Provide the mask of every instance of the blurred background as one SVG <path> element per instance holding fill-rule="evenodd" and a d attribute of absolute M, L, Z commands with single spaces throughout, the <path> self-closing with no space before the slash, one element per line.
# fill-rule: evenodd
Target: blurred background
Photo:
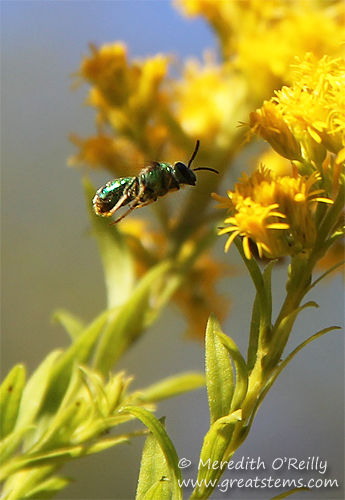
<path fill-rule="evenodd" d="M 188 20 L 182 18 L 169 1 L 3 1 L 1 22 L 2 74 L 1 84 L 2 124 L 2 239 L 2 379 L 15 363 L 24 362 L 30 373 L 51 350 L 68 346 L 68 339 L 62 328 L 51 322 L 53 310 L 63 307 L 89 321 L 106 306 L 102 270 L 95 242 L 90 236 L 81 183 L 81 171 L 66 167 L 66 159 L 76 151 L 67 138 L 72 131 L 82 136 L 94 134 L 94 111 L 83 106 L 87 86 L 71 91 L 71 74 L 77 70 L 82 54 L 88 53 L 88 42 L 100 44 L 121 40 L 127 44 L 130 57 L 145 57 L 160 52 L 172 54 L 180 61 L 189 56 L 200 58 L 207 47 L 216 50 L 214 36 L 202 19 Z M 312 343 L 294 359 L 280 377 L 259 410 L 249 437 L 234 459 L 261 457 L 268 466 L 276 457 L 295 457 L 302 461 L 315 456 L 328 462 L 327 472 L 323 475 L 311 472 L 310 477 L 338 479 L 339 487 L 301 492 L 293 497 L 297 499 L 344 499 L 344 356 L 343 331 L 334 331 Z M 164 311 L 159 320 L 122 359 L 117 367 L 136 377 L 132 388 L 139 388 L 181 371 L 204 370 L 204 349 L 203 344 L 183 338 L 186 325 L 172 305 Z M 143 442 L 141 439 L 69 465 L 62 472 L 77 480 L 56 497 L 63 499 L 134 499 Z M 167 430 L 180 456 L 191 460 L 194 466 L 184 471 L 185 478 L 195 477 L 199 451 L 209 420 L 206 391 L 199 391 L 159 404 L 157 416 L 166 415 Z M 288 347 L 288 351 L 315 332 L 329 325 L 344 325 L 344 291 L 342 277 L 333 276 L 308 297 L 322 305 L 318 310 L 307 310 L 300 316 Z M 232 310 L 223 327 L 245 353 L 254 290 L 233 248 L 223 257 L 224 239 L 219 239 L 216 253 L 236 266 L 238 275 L 223 279 L 219 289 L 233 296 Z M 216 491 L 212 498 L 257 499 L 274 497 L 276 490 L 243 488 L 225 492 Z M 282 292 L 287 270 L 282 266 L 275 277 L 275 284 Z M 105 172 L 91 175 L 94 185 L 101 185 L 109 178 Z M 256 470 L 236 475 L 243 478 L 255 477 Z M 274 297 L 279 305 L 281 297 L 278 292 Z M 278 471 L 277 478 L 289 476 Z M 248 170 L 246 165 L 240 165 L 239 170 Z M 272 472 L 269 466 L 263 477 Z M 227 472 L 225 478 L 233 477 Z"/>

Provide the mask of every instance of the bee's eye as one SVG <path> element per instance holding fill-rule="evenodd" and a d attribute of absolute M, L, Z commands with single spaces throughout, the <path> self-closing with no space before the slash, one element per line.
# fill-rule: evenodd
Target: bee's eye
<path fill-rule="evenodd" d="M 181 162 L 176 162 L 174 165 L 175 174 L 178 180 L 181 184 L 195 185 L 197 180 L 196 176 L 192 170 L 183 163 Z"/>

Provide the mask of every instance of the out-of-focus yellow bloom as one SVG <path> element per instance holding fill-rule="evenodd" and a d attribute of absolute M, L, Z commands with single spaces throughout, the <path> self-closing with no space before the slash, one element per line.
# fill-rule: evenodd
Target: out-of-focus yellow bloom
<path fill-rule="evenodd" d="M 174 2 L 185 15 L 190 16 L 201 15 L 208 21 L 218 37 L 224 59 L 229 60 L 236 56 L 235 63 L 247 80 L 251 94 L 259 101 L 264 99 L 285 82 L 289 81 L 290 67 L 295 55 L 303 56 L 306 52 L 311 51 L 318 57 L 322 57 L 325 53 L 336 56 L 342 53 L 341 45 L 344 40 L 344 3 L 340 0 L 336 2 L 327 2 L 316 0 L 264 0 L 233 0 L 229 1 L 217 0 L 178 0 Z"/>
<path fill-rule="evenodd" d="M 274 172 L 276 176 L 280 176 L 281 177 L 286 175 L 291 176 L 293 172 L 291 162 L 285 158 L 278 154 L 271 148 L 263 152 L 260 156 L 258 163 L 265 165 L 269 165 L 270 170 Z"/>
<path fill-rule="evenodd" d="M 73 166 L 83 164 L 88 165 L 95 169 L 104 168 L 113 173 L 114 176 L 126 176 L 131 171 L 133 175 L 137 175 L 144 163 L 144 156 L 132 143 L 123 137 L 118 138 L 100 133 L 99 135 L 90 137 L 85 139 L 81 138 L 76 135 L 71 135 L 70 140 L 79 148 L 79 152 L 69 158 L 69 165 Z"/>
<path fill-rule="evenodd" d="M 239 108 L 243 102 L 243 98 L 246 87 L 238 76 L 225 65 L 217 65 L 210 56 L 206 54 L 204 66 L 200 65 L 196 60 L 189 60 L 186 64 L 183 79 L 175 84 L 174 95 L 174 104 L 173 111 L 177 121 L 187 136 L 194 137 L 200 139 L 203 148 L 211 150 L 218 149 L 223 149 L 228 146 L 234 133 L 235 125 L 241 117 L 239 113 Z"/>
<path fill-rule="evenodd" d="M 228 200 L 215 194 L 212 195 L 220 204 L 220 208 L 227 207 L 233 215 L 225 219 L 225 223 L 231 226 L 220 229 L 219 234 L 232 233 L 224 247 L 227 252 L 237 235 L 243 237 L 243 246 L 246 257 L 250 258 L 251 254 L 249 244 L 249 239 L 253 241 L 257 246 L 260 257 L 274 258 L 310 250 L 315 241 L 316 232 L 314 219 L 315 207 L 315 202 L 334 203 L 330 199 L 318 196 L 324 191 L 320 189 L 313 190 L 312 186 L 322 178 L 316 171 L 310 177 L 298 175 L 294 177 L 286 176 L 280 177 L 265 167 L 261 167 L 249 177 L 245 173 L 239 183 L 235 183 L 235 191 L 228 191 Z M 284 222 L 279 221 L 283 218 Z"/>
<path fill-rule="evenodd" d="M 109 124 L 120 134 L 134 141 L 150 154 L 162 147 L 167 135 L 166 127 L 155 118 L 155 111 L 166 102 L 165 92 L 161 89 L 161 84 L 167 73 L 169 58 L 160 54 L 142 61 L 137 60 L 130 63 L 127 59 L 127 49 L 121 42 L 108 45 L 103 45 L 99 49 L 90 44 L 91 55 L 83 58 L 79 70 L 76 74 L 81 80 L 85 80 L 92 85 L 86 103 L 97 108 L 99 113 L 97 119 L 99 125 Z"/>

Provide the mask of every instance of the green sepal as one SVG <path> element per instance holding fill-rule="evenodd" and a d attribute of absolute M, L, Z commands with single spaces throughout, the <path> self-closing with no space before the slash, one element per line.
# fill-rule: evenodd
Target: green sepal
<path fill-rule="evenodd" d="M 107 374 L 113 367 L 115 363 L 121 355 L 128 347 L 143 331 L 156 316 L 162 306 L 162 302 L 170 297 L 159 298 L 155 302 L 153 307 L 150 302 L 153 287 L 156 286 L 158 281 L 165 276 L 172 263 L 168 261 L 164 261 L 153 268 L 144 275 L 137 285 L 130 298 L 124 305 L 118 308 L 104 329 L 102 336 L 95 355 L 94 368 L 103 374 Z"/>
<path fill-rule="evenodd" d="M 142 455 L 138 484 L 136 494 L 136 500 L 155 500 L 159 498 L 161 500 L 171 500 L 172 496 L 172 484 L 169 478 L 170 472 L 164 454 L 156 436 L 152 433 L 150 433 L 145 442 Z"/>
<path fill-rule="evenodd" d="M 126 406 L 122 411 L 130 413 L 140 419 L 145 426 L 149 428 L 159 445 L 166 461 L 167 472 L 165 476 L 171 481 L 172 498 L 175 500 L 182 500 L 182 490 L 180 485 L 182 480 L 181 472 L 178 466 L 178 457 L 175 449 L 162 423 L 150 412 L 144 408 L 133 406 Z"/>
<path fill-rule="evenodd" d="M 228 351 L 233 361 L 235 366 L 236 376 L 236 382 L 234 391 L 231 403 L 230 411 L 231 413 L 240 408 L 246 396 L 248 387 L 248 371 L 246 363 L 243 357 L 238 348 L 233 340 L 222 332 L 218 332 L 217 334 L 219 338 Z"/>
<path fill-rule="evenodd" d="M 200 455 L 198 469 L 198 484 L 191 495 L 190 499 L 197 499 L 208 498 L 216 485 L 213 481 L 217 482 L 221 476 L 229 458 L 228 451 L 230 442 L 237 423 L 242 419 L 242 410 L 237 410 L 231 414 L 218 419 L 217 421 L 213 423 L 204 438 L 203 446 Z M 213 486 L 209 483 L 212 480 Z"/>
<path fill-rule="evenodd" d="M 220 325 L 215 315 L 211 314 L 206 327 L 205 346 L 206 383 L 210 413 L 210 423 L 212 424 L 220 418 L 229 414 L 234 390 L 233 373 L 231 363 L 227 349 L 224 346 L 218 335 L 221 331 Z"/>
<path fill-rule="evenodd" d="M 124 304 L 131 295 L 135 279 L 133 261 L 124 236 L 117 228 L 115 224 L 111 226 L 110 218 L 97 216 L 94 212 L 92 206 L 92 200 L 96 190 L 86 178 L 83 182 L 88 212 L 92 225 L 93 233 L 96 238 L 98 244 L 103 265 L 107 294 L 107 300 L 108 308 L 112 308 Z"/>
<path fill-rule="evenodd" d="M 1 385 L 0 390 L 0 416 L 1 414 L 0 431 L 1 439 L 5 438 L 14 428 L 17 418 L 22 394 L 25 384 L 26 374 L 24 365 L 18 364 L 12 368 Z"/>
<path fill-rule="evenodd" d="M 61 324 L 65 329 L 69 335 L 72 341 L 74 341 L 82 334 L 85 329 L 85 325 L 83 321 L 79 318 L 68 311 L 63 309 L 57 309 L 52 316 L 52 320 Z"/>
<path fill-rule="evenodd" d="M 173 397 L 194 390 L 201 388 L 205 385 L 205 379 L 204 375 L 196 372 L 190 372 L 183 374 L 169 377 L 149 386 L 141 391 L 139 389 L 138 393 L 134 393 L 133 396 L 136 396 L 136 401 L 143 403 L 147 403 L 156 402 L 164 399 Z"/>

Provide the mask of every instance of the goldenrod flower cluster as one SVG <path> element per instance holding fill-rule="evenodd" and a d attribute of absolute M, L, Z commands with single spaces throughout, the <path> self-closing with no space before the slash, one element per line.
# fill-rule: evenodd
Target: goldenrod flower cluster
<path fill-rule="evenodd" d="M 345 137 L 345 69 L 344 62 L 340 60 L 332 60 L 325 56 L 319 61 L 310 53 L 295 69 L 295 79 L 291 87 L 286 87 L 276 92 L 276 96 L 250 115 L 252 131 L 264 138 L 280 155 L 292 161 L 293 165 L 293 176 L 278 176 L 268 169 L 261 167 L 250 178 L 244 175 L 233 191 L 228 191 L 228 199 L 214 195 L 223 207 L 227 206 L 233 214 L 224 221 L 231 226 L 220 229 L 219 234 L 232 233 L 226 244 L 227 251 L 237 234 L 242 236 L 245 255 L 251 257 L 249 238 L 257 245 L 259 255 L 272 258 L 295 254 L 311 250 L 315 242 L 316 234 L 315 212 L 316 202 L 334 203 L 327 196 L 319 197 L 326 192 L 327 186 L 334 186 L 334 177 L 338 178 L 339 171 L 335 166 L 341 163 L 344 155 Z M 323 163 L 327 155 L 332 156 L 331 161 L 333 168 L 323 169 Z M 309 175 L 300 175 L 305 170 Z"/>
<path fill-rule="evenodd" d="M 220 208 L 228 207 L 235 215 L 226 218 L 224 222 L 231 225 L 220 230 L 218 234 L 232 233 L 225 245 L 226 252 L 230 248 L 231 244 L 237 235 L 243 236 L 243 246 L 246 257 L 251 258 L 249 239 L 257 245 L 259 256 L 271 258 L 281 257 L 285 255 L 294 255 L 299 252 L 311 249 L 315 241 L 316 232 L 314 218 L 314 202 L 320 202 L 332 203 L 331 199 L 319 197 L 323 190 L 312 190 L 312 186 L 322 178 L 316 171 L 309 178 L 300 176 L 294 177 L 286 176 L 280 177 L 265 167 L 261 167 L 250 177 L 244 175 L 240 182 L 235 184 L 235 191 L 228 191 L 228 198 L 223 198 L 215 194 L 213 196 L 220 204 Z"/>

